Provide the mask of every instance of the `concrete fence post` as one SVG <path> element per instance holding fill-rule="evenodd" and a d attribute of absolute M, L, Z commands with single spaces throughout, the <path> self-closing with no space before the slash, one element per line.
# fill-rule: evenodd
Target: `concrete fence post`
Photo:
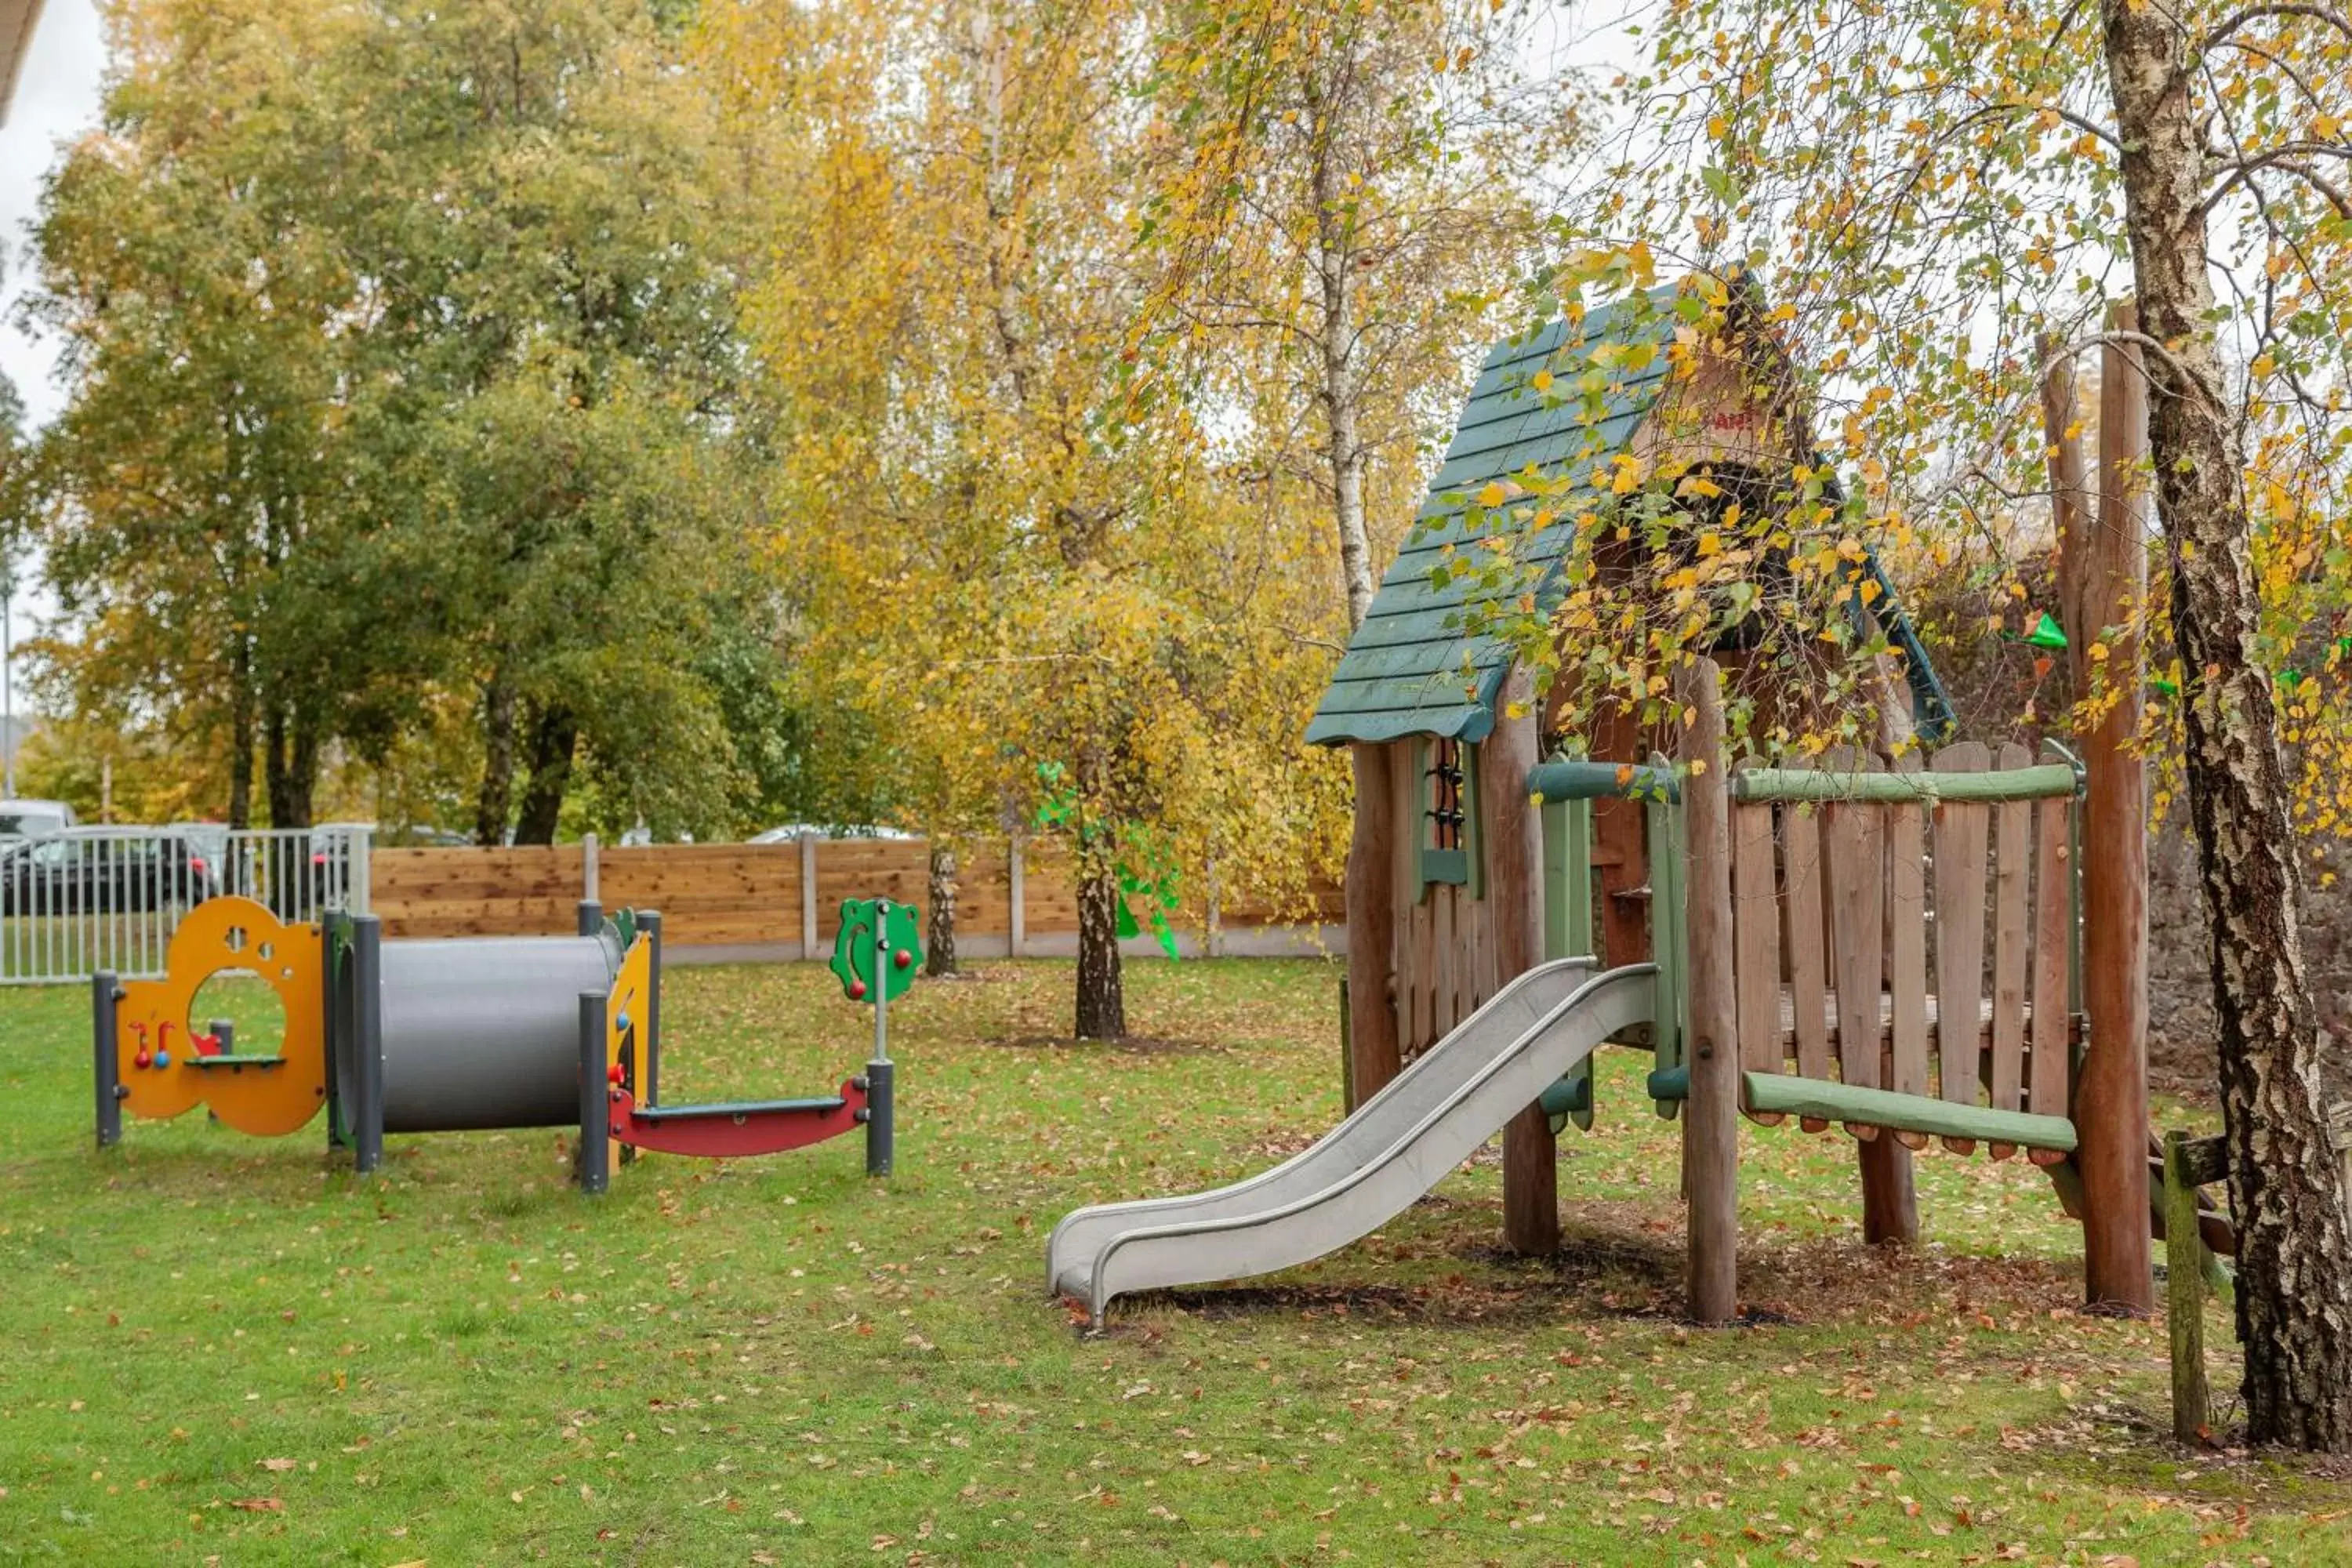
<path fill-rule="evenodd" d="M 801 956 L 805 961 L 815 961 L 820 955 L 818 934 L 818 835 L 804 831 L 798 838 L 800 863 L 799 884 L 801 920 Z"/>
<path fill-rule="evenodd" d="M 1008 849 L 1008 946 L 1010 957 L 1025 957 L 1028 952 L 1024 904 L 1024 836 L 1016 829 L 1010 835 Z"/>

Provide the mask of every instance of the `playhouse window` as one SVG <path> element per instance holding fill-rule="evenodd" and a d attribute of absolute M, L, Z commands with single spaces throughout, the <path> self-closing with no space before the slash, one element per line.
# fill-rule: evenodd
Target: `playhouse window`
<path fill-rule="evenodd" d="M 1424 884 L 1442 883 L 1468 887 L 1472 882 L 1475 801 L 1471 750 L 1454 739 L 1436 739 L 1424 743 L 1422 753 L 1423 806 L 1419 846 L 1421 879 Z"/>

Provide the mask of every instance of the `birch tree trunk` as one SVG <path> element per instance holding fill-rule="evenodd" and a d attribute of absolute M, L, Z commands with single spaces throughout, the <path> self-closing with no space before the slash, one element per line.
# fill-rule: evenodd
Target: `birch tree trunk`
<path fill-rule="evenodd" d="M 2141 330 L 2162 349 L 2149 348 L 2151 460 L 2167 542 L 2173 626 L 2186 677 L 2186 783 L 2211 930 L 2220 1075 L 2230 1149 L 2231 1198 L 2239 1243 L 2237 1314 L 2245 1352 L 2244 1395 L 2251 1440 L 2316 1450 L 2352 1451 L 2352 1203 L 2329 1142 L 2320 1033 L 2299 931 L 2303 899 L 2270 679 L 2253 658 L 2258 605 L 2241 479 L 2244 460 L 2213 338 L 2203 159 L 2192 101 L 2189 37 L 2171 10 L 2136 0 L 2102 0 L 2105 49 L 2114 99 Z"/>
<path fill-rule="evenodd" d="M 1117 868 L 1111 865 L 1089 866 L 1082 859 L 1077 900 L 1079 925 L 1075 1035 L 1081 1039 L 1117 1039 L 1125 1037 L 1123 975 L 1118 938 L 1119 888 Z"/>
<path fill-rule="evenodd" d="M 251 637 L 248 632 L 238 631 L 231 659 L 230 733 L 230 793 L 227 809 L 228 827 L 241 831 L 251 826 L 256 737 L 255 699 L 253 690 Z"/>
<path fill-rule="evenodd" d="M 1339 132 L 1328 129 L 1317 136 L 1314 173 L 1317 279 L 1320 297 L 1321 384 L 1318 391 L 1326 414 L 1328 462 L 1350 630 L 1360 626 L 1368 613 L 1376 587 L 1365 517 L 1364 479 L 1367 457 L 1360 437 L 1363 388 L 1360 360 L 1348 200 L 1333 141 Z M 1339 108 L 1326 101 L 1322 111 L 1335 115 Z"/>
<path fill-rule="evenodd" d="M 958 877 L 957 858 L 953 848 L 935 838 L 929 847 L 928 871 L 929 929 L 926 934 L 926 976 L 938 978 L 953 976 L 959 973 L 956 942 Z"/>
<path fill-rule="evenodd" d="M 493 671 L 483 698 L 484 762 L 478 795 L 475 841 L 479 847 L 497 847 L 504 841 L 510 811 L 516 721 L 517 695 L 502 667 Z"/>

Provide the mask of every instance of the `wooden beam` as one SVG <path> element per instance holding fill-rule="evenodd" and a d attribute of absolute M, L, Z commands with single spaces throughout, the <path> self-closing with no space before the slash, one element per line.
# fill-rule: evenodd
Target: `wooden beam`
<path fill-rule="evenodd" d="M 1528 770 L 1526 789 L 1548 804 L 1575 800 L 1622 799 L 1631 798 L 1675 800 L 1678 795 L 1678 784 L 1670 772 L 1647 765 L 1570 758 L 1538 763 Z"/>
<path fill-rule="evenodd" d="M 2174 1436 L 2178 1441 L 2193 1445 L 2204 1435 L 2210 1418 L 2210 1397 L 2204 1362 L 2202 1250 L 2198 1221 L 2198 1185 L 2188 1170 L 2190 1139 L 2178 1129 L 2167 1134 L 2163 1160 L 2168 1271 L 2167 1312 L 2170 1356 Z"/>
<path fill-rule="evenodd" d="M 2143 466 L 2147 452 L 2147 384 L 2136 346 L 2111 342 L 2103 350 L 2096 522 L 2081 531 L 2080 620 L 2066 626 L 2077 692 L 2088 693 L 2101 673 L 2109 705 L 2084 747 L 2089 783 L 2084 812 L 2084 969 L 2089 1028 L 2073 1110 L 2084 1188 L 2085 1292 L 2088 1302 L 2142 1313 L 2153 1308 L 2147 1137 L 2147 888 L 2145 766 L 2136 746 L 2143 710 L 2143 656 L 2132 622 L 2144 607 L 2147 582 L 2147 522 Z M 2133 331 L 2137 316 L 2126 304 L 2109 312 L 2117 330 Z M 2104 647 L 2103 661 L 2089 657 L 2095 644 Z"/>
<path fill-rule="evenodd" d="M 1768 801 L 1895 805 L 1946 802 L 2006 803 L 2075 795 L 2078 783 L 2073 769 L 2063 764 L 2039 764 L 1977 773 L 1917 771 L 1877 773 L 1848 767 L 1816 770 L 1754 769 L 1741 771 L 1733 781 L 1734 800 L 1743 803 Z"/>
<path fill-rule="evenodd" d="M 1349 937 L 1348 963 L 1351 1074 L 1343 1088 L 1357 1097 L 1348 1109 L 1378 1092 L 1401 1071 L 1399 1033 L 1392 993 L 1396 921 L 1397 851 L 1400 811 L 1386 747 L 1359 742 L 1351 747 L 1355 786 L 1355 815 L 1345 886 Z"/>
<path fill-rule="evenodd" d="M 1481 745 L 1478 772 L 1480 834 L 1475 846 L 1485 860 L 1484 911 L 1496 986 L 1506 984 L 1542 961 L 1544 942 L 1543 844 L 1540 816 L 1525 783 L 1538 756 L 1538 724 L 1528 677 L 1515 670 L 1496 697 L 1496 729 Z M 1504 1132 L 1505 1246 L 1519 1255 L 1548 1255 L 1559 1247 L 1555 1136 L 1541 1103 L 1529 1103 L 1510 1121 Z"/>
<path fill-rule="evenodd" d="M 1822 1120 L 1896 1128 L 1963 1142 L 1992 1142 L 2062 1152 L 2074 1150 L 2078 1141 L 2075 1127 L 2064 1119 L 2003 1110 L 1931 1097 L 1909 1095 L 1787 1075 L 1748 1074 L 1742 1087 L 1750 1108 Z"/>
<path fill-rule="evenodd" d="M 1713 659 L 1698 658 L 1686 672 L 1684 701 L 1696 716 L 1684 741 L 1684 756 L 1691 767 L 1683 790 L 1688 869 L 1683 902 L 1687 936 L 1690 1097 L 1685 1108 L 1685 1176 L 1687 1191 L 1687 1308 L 1692 1320 L 1705 1324 L 1729 1321 L 1737 1311 L 1738 1149 L 1740 1082 L 1735 984 L 1728 773 L 1718 670 Z"/>

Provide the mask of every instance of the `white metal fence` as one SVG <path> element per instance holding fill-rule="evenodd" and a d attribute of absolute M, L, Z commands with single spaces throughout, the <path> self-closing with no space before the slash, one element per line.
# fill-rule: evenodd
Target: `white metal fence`
<path fill-rule="evenodd" d="M 187 910 L 213 896 L 234 894 L 252 898 L 289 922 L 311 921 L 329 910 L 367 910 L 372 828 L 356 826 L 284 830 L 233 830 L 204 825 L 78 828 L 45 837 L 0 839 L 0 984 L 82 981 L 101 969 L 133 978 L 162 974 L 170 936 Z"/>

